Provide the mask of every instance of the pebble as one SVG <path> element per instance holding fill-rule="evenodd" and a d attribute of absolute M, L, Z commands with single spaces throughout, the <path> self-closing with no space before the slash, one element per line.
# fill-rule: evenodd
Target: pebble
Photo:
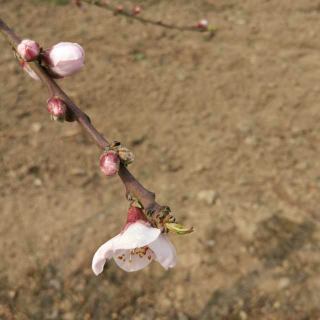
<path fill-rule="evenodd" d="M 43 183 L 41 179 L 35 179 L 33 182 L 35 186 L 40 187 Z"/>
<path fill-rule="evenodd" d="M 255 136 L 250 136 L 246 137 L 244 141 L 246 143 L 244 144 L 251 145 L 255 145 L 257 144 L 257 140 Z"/>
<path fill-rule="evenodd" d="M 60 290 L 61 289 L 61 285 L 59 281 L 60 280 L 55 279 L 51 279 L 49 282 L 49 286 L 57 290 Z"/>
<path fill-rule="evenodd" d="M 209 240 L 208 239 L 207 243 L 209 247 L 213 248 L 214 247 L 216 243 L 215 240 L 211 240 L 213 239 Z"/>
<path fill-rule="evenodd" d="M 199 201 L 203 201 L 207 203 L 209 205 L 213 205 L 216 201 L 217 197 L 217 193 L 213 190 L 202 190 L 197 194 L 197 198 Z"/>
<path fill-rule="evenodd" d="M 285 288 L 290 284 L 290 280 L 291 279 L 287 278 L 283 277 L 285 278 L 281 278 L 279 281 L 278 287 L 280 290 Z"/>
<path fill-rule="evenodd" d="M 63 320 L 72 320 L 76 319 L 75 314 L 74 312 L 68 312 L 63 315 Z"/>
<path fill-rule="evenodd" d="M 17 292 L 13 290 L 11 290 L 8 292 L 8 296 L 12 299 L 16 297 Z"/>
<path fill-rule="evenodd" d="M 247 315 L 244 311 L 240 311 L 239 315 L 241 320 L 247 320 L 248 316 Z"/>
<path fill-rule="evenodd" d="M 41 131 L 42 127 L 41 123 L 39 123 L 35 122 L 37 123 L 32 123 L 31 127 L 32 131 L 36 132 L 37 133 Z"/>

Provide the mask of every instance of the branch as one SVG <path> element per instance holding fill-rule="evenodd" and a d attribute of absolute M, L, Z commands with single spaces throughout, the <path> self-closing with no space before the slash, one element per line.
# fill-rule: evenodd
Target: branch
<path fill-rule="evenodd" d="M 120 8 L 115 6 L 110 5 L 107 1 L 101 0 L 76 0 L 76 4 L 83 2 L 108 10 L 112 12 L 117 15 L 121 15 L 129 19 L 138 21 L 145 24 L 149 24 L 162 27 L 167 29 L 174 30 L 182 31 L 201 32 L 208 32 L 212 38 L 217 30 L 215 27 L 204 27 L 204 28 L 193 26 L 178 26 L 173 24 L 165 23 L 161 21 L 157 21 L 150 19 L 140 17 L 135 14 L 125 10 L 121 6 Z"/>
<path fill-rule="evenodd" d="M 32 62 L 28 62 L 29 65 L 38 76 L 42 82 L 46 85 L 51 97 L 59 98 L 64 101 L 67 106 L 67 118 L 70 121 L 77 121 L 82 128 L 94 141 L 101 149 L 105 150 L 110 144 L 98 131 L 92 124 L 89 117 L 78 107 L 46 72 L 36 60 Z M 170 207 L 159 205 L 155 200 L 155 194 L 142 186 L 122 163 L 118 173 L 125 186 L 126 192 L 126 196 L 128 200 L 133 200 L 137 199 L 144 209 L 146 215 L 152 217 L 152 223 L 156 226 L 161 226 L 166 221 L 174 222 L 174 218 L 170 214 Z M 0 31 L 4 37 L 15 51 L 21 41 L 10 28 L 6 24 L 0 17 Z"/>

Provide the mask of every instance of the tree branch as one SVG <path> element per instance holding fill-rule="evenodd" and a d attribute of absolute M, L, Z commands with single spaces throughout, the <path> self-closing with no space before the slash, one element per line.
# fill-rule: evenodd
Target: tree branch
<path fill-rule="evenodd" d="M 67 106 L 67 116 L 70 121 L 77 121 L 82 128 L 94 141 L 102 150 L 106 149 L 110 144 L 97 130 L 92 124 L 89 117 L 82 111 L 78 107 L 46 72 L 36 60 L 32 62 L 28 62 L 29 65 L 39 77 L 41 81 L 45 84 L 51 97 L 59 98 L 64 101 Z M 168 217 L 170 211 L 169 207 L 159 205 L 155 200 L 155 194 L 143 187 L 141 183 L 134 178 L 134 177 L 122 163 L 118 173 L 125 186 L 127 199 L 136 198 L 143 207 L 146 214 L 152 217 L 152 222 L 156 225 L 163 222 L 164 218 Z M 1 18 L 0 21 L 0 31 L 4 37 L 15 51 L 21 41 L 9 27 L 5 23 Z"/>
<path fill-rule="evenodd" d="M 106 1 L 96 0 L 79 0 L 80 4 L 82 2 L 88 3 L 86 4 L 94 5 L 98 7 L 103 8 L 114 13 L 114 14 L 121 15 L 132 20 L 135 20 L 145 24 L 149 24 L 162 27 L 167 29 L 180 31 L 203 32 L 209 32 L 210 36 L 214 36 L 214 35 L 217 30 L 217 29 L 212 27 L 206 28 L 198 28 L 195 26 L 178 26 L 173 24 L 165 23 L 161 21 L 157 21 L 139 16 L 133 13 L 127 11 L 123 9 L 119 10 L 119 8 L 106 3 Z"/>

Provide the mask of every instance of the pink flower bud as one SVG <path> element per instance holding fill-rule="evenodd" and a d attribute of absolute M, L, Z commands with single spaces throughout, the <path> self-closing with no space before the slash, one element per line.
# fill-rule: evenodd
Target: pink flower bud
<path fill-rule="evenodd" d="M 115 13 L 115 14 L 120 13 L 123 11 L 124 7 L 122 6 L 120 6 L 116 8 Z"/>
<path fill-rule="evenodd" d="M 80 71 L 83 66 L 84 61 L 85 57 L 85 53 L 83 49 L 79 44 L 75 43 L 61 42 L 48 49 L 44 53 L 44 60 L 50 72 L 55 76 L 59 78 L 67 77 L 72 75 Z"/>
<path fill-rule="evenodd" d="M 208 21 L 205 19 L 203 19 L 198 22 L 197 23 L 195 26 L 196 28 L 206 30 L 208 26 Z"/>
<path fill-rule="evenodd" d="M 141 8 L 138 6 L 136 6 L 133 11 L 133 14 L 137 15 L 138 14 L 141 12 Z"/>
<path fill-rule="evenodd" d="M 47 102 L 47 109 L 50 114 L 51 114 L 53 119 L 63 121 L 67 110 L 66 105 L 61 99 L 55 98 L 49 98 Z"/>
<path fill-rule="evenodd" d="M 115 152 L 111 151 L 109 151 L 105 153 L 100 157 L 100 166 L 101 170 L 105 175 L 110 176 L 111 176 L 117 173 L 119 170 L 120 161 Z"/>
<path fill-rule="evenodd" d="M 39 55 L 40 51 L 40 47 L 38 43 L 36 41 L 28 39 L 25 39 L 18 45 L 17 50 L 18 54 L 20 55 L 23 60 L 28 61 L 32 61 L 37 59 Z"/>

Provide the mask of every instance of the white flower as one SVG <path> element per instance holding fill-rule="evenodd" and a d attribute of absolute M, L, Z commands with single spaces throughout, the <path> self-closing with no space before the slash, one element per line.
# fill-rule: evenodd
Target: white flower
<path fill-rule="evenodd" d="M 93 271 L 96 275 L 100 274 L 103 270 L 104 265 L 107 259 L 113 258 L 120 268 L 128 272 L 137 271 L 145 267 L 154 260 L 160 263 L 166 270 L 175 266 L 177 261 L 176 251 L 166 235 L 161 233 L 159 229 L 151 227 L 140 209 L 133 207 L 128 210 L 128 218 L 127 223 L 122 232 L 101 246 L 95 254 L 93 259 L 92 266 Z"/>
<path fill-rule="evenodd" d="M 65 77 L 70 76 L 81 70 L 83 66 L 84 61 L 85 57 L 85 53 L 83 49 L 79 44 L 75 43 L 62 42 L 55 45 L 49 49 L 44 52 L 44 59 L 47 66 L 51 72 L 59 77 Z"/>

